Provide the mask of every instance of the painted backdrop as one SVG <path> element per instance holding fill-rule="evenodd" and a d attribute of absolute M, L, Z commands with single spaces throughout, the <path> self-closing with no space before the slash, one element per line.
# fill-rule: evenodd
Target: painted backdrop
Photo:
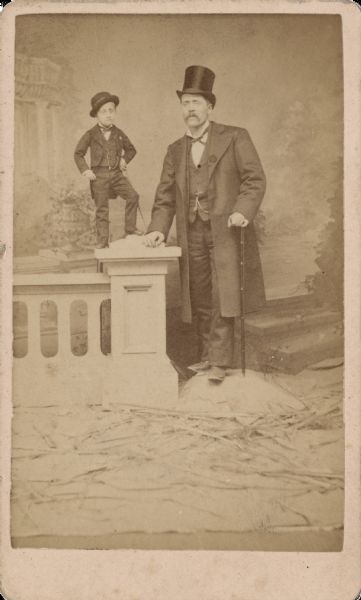
<path fill-rule="evenodd" d="M 182 86 L 185 66 L 192 64 L 204 64 L 216 72 L 214 91 L 217 97 L 214 120 L 247 128 L 258 150 L 267 175 L 268 185 L 260 227 L 263 232 L 262 253 L 268 297 L 294 294 L 304 289 L 304 279 L 320 271 L 315 261 L 327 227 L 336 214 L 342 219 L 342 57 L 341 24 L 338 16 L 268 15 L 33 15 L 17 17 L 16 52 L 15 243 L 15 254 L 36 254 L 44 216 L 48 211 L 55 189 L 72 186 L 81 193 L 87 194 L 87 183 L 79 176 L 73 161 L 74 146 L 83 132 L 94 123 L 89 116 L 90 96 L 105 89 L 120 96 L 117 124 L 126 131 L 139 151 L 129 168 L 129 177 L 140 194 L 143 211 L 148 218 L 167 145 L 185 132 L 175 90 Z M 332 243 L 342 245 L 340 229 Z"/>

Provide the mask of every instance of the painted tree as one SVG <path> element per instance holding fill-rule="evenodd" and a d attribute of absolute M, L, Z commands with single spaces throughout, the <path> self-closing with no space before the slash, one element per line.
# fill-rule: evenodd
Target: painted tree
<path fill-rule="evenodd" d="M 65 250 L 81 250 L 94 247 L 96 238 L 95 225 L 95 215 L 94 204 L 87 190 L 75 190 L 72 186 L 52 193 L 50 199 L 51 207 L 48 213 L 44 217 L 41 226 L 41 232 L 40 245 L 44 248 L 61 248 Z"/>
<path fill-rule="evenodd" d="M 268 230 L 277 233 L 295 233 L 299 235 L 312 231 L 319 231 L 329 217 L 329 197 L 336 194 L 342 173 L 336 166 L 342 140 L 342 112 L 338 102 L 331 98 L 329 104 L 318 102 L 320 91 L 314 90 L 312 97 L 295 100 L 279 112 L 271 130 L 272 141 L 267 174 L 269 183 L 268 194 L 270 201 L 266 214 Z"/>
<path fill-rule="evenodd" d="M 344 264 L 343 209 L 343 200 L 342 157 L 334 162 L 334 172 L 340 174 L 338 181 L 338 185 L 335 191 L 327 200 L 330 212 L 330 217 L 320 235 L 319 242 L 316 248 L 317 254 L 316 262 L 320 269 L 320 271 L 308 279 L 309 288 L 313 291 L 317 299 L 321 303 L 327 303 L 343 311 L 343 286 Z"/>

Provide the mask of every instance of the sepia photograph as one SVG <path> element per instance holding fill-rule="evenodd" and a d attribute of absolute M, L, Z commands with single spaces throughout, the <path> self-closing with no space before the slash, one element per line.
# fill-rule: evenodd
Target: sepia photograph
<path fill-rule="evenodd" d="M 13 46 L 3 56 L 2 91 L 8 89 L 3 149 L 5 214 L 12 229 L 2 228 L 0 240 L 11 271 L 6 322 L 8 379 L 4 379 L 10 417 L 2 432 L 9 460 L 4 472 L 9 548 L 24 558 L 34 550 L 50 560 L 58 550 L 91 562 L 121 549 L 124 560 L 148 560 L 149 575 L 158 577 L 157 551 L 181 569 L 192 556 L 200 579 L 203 561 L 224 560 L 228 570 L 239 560 L 281 561 L 281 555 L 302 559 L 307 570 L 315 555 L 331 561 L 351 548 L 349 515 L 352 432 L 349 417 L 358 384 L 358 349 L 351 351 L 359 326 L 358 256 L 347 249 L 347 240 L 357 248 L 356 193 L 350 194 L 349 132 L 360 125 L 350 119 L 344 16 L 337 2 L 328 11 L 274 10 L 232 8 L 193 10 L 161 10 L 155 2 L 139 10 L 109 2 L 91 11 L 80 3 L 49 3 L 36 9 L 4 9 L 13 32 Z M 265 592 L 268 576 L 263 569 L 251 584 L 255 594 Z M 203 598 L 241 600 L 235 587 L 222 594 L 215 592 Z M 144 599 L 115 587 L 109 598 Z M 147 598 L 166 598 L 156 586 Z"/>
<path fill-rule="evenodd" d="M 15 81 L 13 388 L 11 531 L 13 547 L 112 548 L 337 551 L 342 550 L 344 493 L 343 354 L 343 93 L 341 21 L 338 16 L 287 15 L 32 15 L 16 16 Z"/>

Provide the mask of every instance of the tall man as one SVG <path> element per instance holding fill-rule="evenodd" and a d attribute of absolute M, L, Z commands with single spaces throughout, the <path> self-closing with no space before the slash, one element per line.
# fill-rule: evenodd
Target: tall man
<path fill-rule="evenodd" d="M 190 367 L 194 372 L 208 370 L 208 379 L 213 382 L 223 382 L 227 367 L 233 366 L 234 332 L 235 317 L 240 316 L 240 227 L 245 227 L 246 311 L 256 310 L 265 302 L 265 296 L 261 266 L 253 221 L 263 198 L 265 190 L 265 177 L 259 158 L 247 131 L 238 127 L 219 124 L 209 120 L 216 101 L 213 91 L 215 75 L 210 69 L 200 66 L 191 66 L 186 69 L 183 90 L 177 91 L 187 129 L 185 135 L 169 146 L 164 162 L 159 185 L 156 192 L 151 221 L 145 240 L 146 246 L 155 247 L 166 239 L 175 215 L 178 241 L 183 251 L 180 265 L 182 298 L 182 318 L 186 323 L 196 319 L 200 346 L 200 362 Z"/>

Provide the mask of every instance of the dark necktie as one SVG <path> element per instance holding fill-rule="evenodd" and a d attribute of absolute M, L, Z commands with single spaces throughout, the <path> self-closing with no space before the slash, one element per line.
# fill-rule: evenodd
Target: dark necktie
<path fill-rule="evenodd" d="M 190 140 L 191 140 L 191 144 L 194 144 L 195 142 L 199 142 L 203 144 L 204 145 L 206 145 L 206 141 L 203 140 L 203 139 L 207 132 L 208 133 L 209 128 L 208 126 L 205 130 L 199 137 L 195 138 L 191 137 Z"/>
<path fill-rule="evenodd" d="M 108 137 L 104 134 L 110 134 L 112 130 L 112 126 L 105 128 L 107 127 L 100 126 L 100 129 L 102 133 L 105 138 Z"/>

